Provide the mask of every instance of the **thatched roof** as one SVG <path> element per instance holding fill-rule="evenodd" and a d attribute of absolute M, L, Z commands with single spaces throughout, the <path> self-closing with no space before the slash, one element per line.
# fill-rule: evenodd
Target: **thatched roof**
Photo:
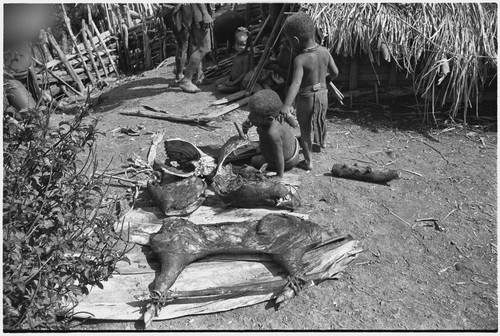
<path fill-rule="evenodd" d="M 487 73 L 494 69 L 496 75 L 497 57 L 497 3 L 378 3 L 338 3 L 318 4 L 311 3 L 302 5 L 302 9 L 307 11 L 326 35 L 325 44 L 336 54 L 351 56 L 360 51 L 366 53 L 372 61 L 378 63 L 382 54 L 386 52 L 386 57 L 397 62 L 399 66 L 415 76 L 414 80 L 416 92 L 429 95 L 440 91 L 439 101 L 442 105 L 448 97 L 454 102 L 451 111 L 454 117 L 462 107 L 465 117 L 468 107 L 476 107 L 484 85 L 488 79 Z M 447 74 L 447 64 L 450 70 Z"/>

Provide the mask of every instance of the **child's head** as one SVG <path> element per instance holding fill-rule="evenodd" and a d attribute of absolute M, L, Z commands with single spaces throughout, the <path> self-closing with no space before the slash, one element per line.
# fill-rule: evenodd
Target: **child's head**
<path fill-rule="evenodd" d="M 282 102 L 278 95 L 275 91 L 266 89 L 258 92 L 253 95 L 250 99 L 248 104 L 250 112 L 249 118 L 252 123 L 257 126 L 263 123 L 267 123 L 279 116 L 280 110 L 282 106 Z"/>
<path fill-rule="evenodd" d="M 284 24 L 283 30 L 287 38 L 294 47 L 301 47 L 305 45 L 309 40 L 314 39 L 315 25 L 313 21 L 309 15 L 304 12 L 299 12 L 294 14 L 287 19 Z"/>
<path fill-rule="evenodd" d="M 235 48 L 236 52 L 240 53 L 246 50 L 248 46 L 247 42 L 250 35 L 250 33 L 247 28 L 243 27 L 239 27 L 235 33 Z"/>

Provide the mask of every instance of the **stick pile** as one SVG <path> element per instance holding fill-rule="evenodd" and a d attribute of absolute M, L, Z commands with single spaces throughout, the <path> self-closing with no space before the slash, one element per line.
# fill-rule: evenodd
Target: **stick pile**
<path fill-rule="evenodd" d="M 68 32 L 70 46 L 69 51 L 65 52 L 66 48 L 56 41 L 51 31 L 41 31 L 39 41 L 34 47 L 34 56 L 36 78 L 39 85 L 44 90 L 50 90 L 52 96 L 67 95 L 84 95 L 89 85 L 100 86 L 110 78 L 119 76 L 120 70 L 126 72 L 149 69 L 162 61 L 175 51 L 175 39 L 172 32 L 167 30 L 160 16 L 156 15 L 158 8 L 150 4 L 107 4 L 102 4 L 106 11 L 106 18 L 95 23 L 91 15 L 91 6 L 97 5 L 87 5 L 88 18 L 82 21 L 82 28 L 78 33 L 73 32 L 67 12 L 68 5 L 61 4 L 65 27 Z"/>

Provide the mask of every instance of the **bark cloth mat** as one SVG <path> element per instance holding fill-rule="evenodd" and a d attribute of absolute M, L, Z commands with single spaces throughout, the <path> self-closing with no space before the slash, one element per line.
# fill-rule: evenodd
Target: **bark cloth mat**
<path fill-rule="evenodd" d="M 134 249 L 126 255 L 131 263 L 120 261 L 112 277 L 103 283 L 103 289 L 93 287 L 89 294 L 80 298 L 75 310 L 75 317 L 103 320 L 141 320 L 149 299 L 150 288 L 155 277 L 155 269 L 159 271 L 159 264 L 148 263 L 146 258 L 149 236 L 159 230 L 161 226 L 162 213 L 156 207 L 130 210 L 120 222 L 115 224 L 115 229 L 121 230 L 129 236 L 130 241 L 143 246 Z M 286 277 L 281 268 L 264 256 L 226 256 L 222 258 L 212 258 L 192 263 L 184 269 L 170 290 L 178 292 L 234 287 L 249 285 L 256 286 L 283 281 Z M 362 250 L 357 241 L 348 236 L 340 236 L 332 242 L 305 253 L 303 258 L 306 276 L 314 274 L 314 283 L 318 283 L 322 280 L 332 278 L 350 264 Z M 272 290 L 241 296 L 213 295 L 208 297 L 175 301 L 162 308 L 155 320 L 165 320 L 189 315 L 213 313 L 256 304 L 273 299 L 275 295 Z M 269 213 L 290 213 L 308 220 L 308 215 L 289 212 L 285 210 L 226 208 L 222 205 L 202 206 L 186 218 L 197 224 L 207 224 L 258 219 Z M 300 183 L 297 175 L 285 174 L 284 183 L 296 188 Z"/>

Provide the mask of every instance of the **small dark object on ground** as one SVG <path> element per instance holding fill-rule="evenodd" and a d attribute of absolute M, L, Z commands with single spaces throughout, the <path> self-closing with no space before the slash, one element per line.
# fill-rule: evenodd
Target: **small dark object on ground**
<path fill-rule="evenodd" d="M 374 170 L 372 167 L 360 168 L 355 164 L 352 166 L 348 166 L 345 164 L 334 164 L 331 170 L 332 175 L 335 177 L 358 180 L 360 181 L 384 184 L 394 179 L 398 179 L 400 174 L 395 170 Z"/>

